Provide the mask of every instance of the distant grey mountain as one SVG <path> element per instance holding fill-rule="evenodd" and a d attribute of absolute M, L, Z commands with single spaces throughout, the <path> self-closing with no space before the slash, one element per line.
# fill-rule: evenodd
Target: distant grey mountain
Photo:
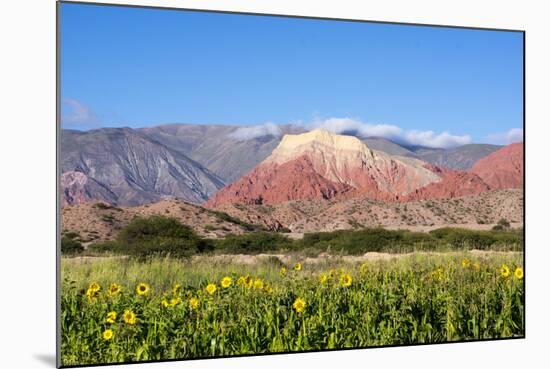
<path fill-rule="evenodd" d="M 417 158 L 439 166 L 445 166 L 451 168 L 451 169 L 462 170 L 470 169 L 478 160 L 488 155 L 502 147 L 502 146 L 486 144 L 469 144 L 450 149 L 432 149 L 424 148 L 418 149 L 411 155 Z"/>
<path fill-rule="evenodd" d="M 243 126 L 209 125 L 171 124 L 139 129 L 140 132 L 170 148 L 183 154 L 202 164 L 226 182 L 231 183 L 245 174 L 270 155 L 273 150 L 278 144 L 283 134 L 290 133 L 301 133 L 306 131 L 301 127 L 292 125 L 280 125 L 280 134 L 276 135 L 270 134 L 252 136 L 248 138 L 236 136 L 235 132 L 242 132 L 253 128 Z"/>
<path fill-rule="evenodd" d="M 104 128 L 85 132 L 70 130 L 61 130 L 61 171 L 65 174 L 62 179 L 67 187 L 62 188 L 62 194 L 66 196 L 62 199 L 64 204 L 94 199 L 109 200 L 115 204 L 132 206 L 150 202 L 155 202 L 166 197 L 177 197 L 190 202 L 199 203 L 205 200 L 225 184 L 223 180 L 197 162 L 177 151 L 168 147 L 137 130 L 126 128 Z"/>

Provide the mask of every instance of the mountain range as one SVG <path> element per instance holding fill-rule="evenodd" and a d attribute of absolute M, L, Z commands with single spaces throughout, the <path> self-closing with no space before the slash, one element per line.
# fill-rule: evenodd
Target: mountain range
<path fill-rule="evenodd" d="M 493 145 L 473 144 L 445 150 L 420 147 L 410 147 L 379 137 L 358 138 L 324 132 L 325 138 L 311 140 L 307 150 L 297 142 L 307 137 L 319 135 L 321 131 L 306 132 L 303 127 L 293 125 L 279 126 L 278 131 L 261 134 L 248 134 L 250 127 L 211 125 L 172 124 L 138 129 L 124 128 L 104 128 L 87 131 L 61 130 L 62 205 L 99 201 L 122 206 L 133 206 L 155 202 L 168 198 L 177 198 L 193 203 L 216 204 L 228 188 L 243 185 L 243 181 L 256 177 L 252 182 L 266 186 L 274 186 L 270 194 L 247 194 L 249 203 L 268 201 L 263 199 L 275 195 L 284 201 L 297 198 L 305 199 L 364 196 L 384 200 L 425 198 L 425 188 L 442 182 L 461 187 L 461 182 L 481 187 L 489 183 L 474 183 L 476 178 L 489 177 L 491 165 L 481 163 L 476 170 L 466 171 L 482 158 L 487 158 L 502 147 Z M 521 149 L 521 167 L 510 171 L 504 181 L 516 181 L 513 187 L 518 187 L 516 172 L 522 168 L 523 162 Z M 291 181 L 294 195 L 279 191 L 280 186 Z M 328 144 L 323 140 L 339 141 L 341 146 Z M 491 188 L 496 188 L 497 179 L 490 179 Z M 310 151 L 307 156 L 301 150 Z"/>
<path fill-rule="evenodd" d="M 494 190 L 523 187 L 523 144 L 510 145 L 493 152 L 477 162 L 470 171 L 459 171 L 437 166 L 415 158 L 397 155 L 391 155 L 381 151 L 371 149 L 363 142 L 354 136 L 336 135 L 320 128 L 306 133 L 295 135 L 285 135 L 271 155 L 238 180 L 220 190 L 205 203 L 206 206 L 215 207 L 224 204 L 238 203 L 248 205 L 275 204 L 295 200 L 367 198 L 374 200 L 396 202 L 476 195 Z"/>

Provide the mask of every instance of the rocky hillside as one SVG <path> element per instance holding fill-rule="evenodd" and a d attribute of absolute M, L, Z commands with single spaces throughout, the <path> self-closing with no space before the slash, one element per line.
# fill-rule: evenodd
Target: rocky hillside
<path fill-rule="evenodd" d="M 236 234 L 244 233 L 254 229 L 251 225 L 231 217 L 226 214 L 206 209 L 199 206 L 174 199 L 170 199 L 151 204 L 132 207 L 118 207 L 102 203 L 90 203 L 71 205 L 63 207 L 61 221 L 63 234 L 70 232 L 77 233 L 84 243 L 100 242 L 114 239 L 121 228 L 137 216 L 146 217 L 153 215 L 161 215 L 173 217 L 192 228 L 200 235 L 210 238 L 216 238 L 223 237 L 229 233 Z"/>
<path fill-rule="evenodd" d="M 498 150 L 480 160 L 472 167 L 471 172 L 477 175 L 490 186 L 495 189 L 508 188 L 519 188 L 523 186 L 524 168 L 524 157 L 523 142 L 509 145 Z"/>
<path fill-rule="evenodd" d="M 372 200 L 366 197 L 349 199 L 343 201 L 309 200 L 301 200 L 269 205 L 224 204 L 217 208 L 245 221 L 274 229 L 287 229 L 296 233 L 323 231 L 331 231 L 341 229 L 358 229 L 364 227 L 377 227 L 377 226 L 423 230 L 431 227 L 456 226 L 468 228 L 489 228 L 503 218 L 509 220 L 516 227 L 523 226 L 523 192 L 520 188 L 487 192 L 480 195 L 465 196 L 449 199 L 438 199 L 391 203 Z"/>
<path fill-rule="evenodd" d="M 225 184 L 221 179 L 199 163 L 135 130 L 127 128 L 113 128 L 84 132 L 63 130 L 61 136 L 62 204 L 80 203 L 92 200 L 100 200 L 119 205 L 137 205 L 145 203 L 156 202 L 168 197 L 176 197 L 186 201 L 201 203 Z"/>

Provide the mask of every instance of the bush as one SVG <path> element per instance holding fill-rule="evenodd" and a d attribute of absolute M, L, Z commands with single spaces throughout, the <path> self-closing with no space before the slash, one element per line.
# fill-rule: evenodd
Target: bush
<path fill-rule="evenodd" d="M 176 257 L 186 257 L 212 249 L 210 243 L 206 240 L 201 238 L 188 226 L 182 224 L 176 219 L 158 215 L 147 218 L 136 218 L 130 223 L 121 229 L 115 242 L 101 245 L 95 248 L 136 256 L 164 255 L 169 254 Z"/>
<path fill-rule="evenodd" d="M 62 254 L 76 254 L 81 252 L 85 249 L 84 248 L 80 241 L 75 238 L 65 236 L 61 238 L 61 250 Z"/>
<path fill-rule="evenodd" d="M 231 253 L 239 253 L 254 254 L 271 251 L 277 251 L 291 248 L 293 242 L 286 237 L 276 233 L 262 232 L 258 232 L 254 233 L 239 235 L 228 235 L 225 239 L 214 240 L 214 249 L 224 252 Z"/>

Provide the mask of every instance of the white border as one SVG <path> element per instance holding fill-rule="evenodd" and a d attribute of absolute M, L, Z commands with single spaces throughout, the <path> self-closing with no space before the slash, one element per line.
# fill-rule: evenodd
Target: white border
<path fill-rule="evenodd" d="M 550 340 L 549 300 L 550 246 L 548 242 L 548 175 L 547 150 L 549 135 L 548 94 L 550 61 L 548 43 L 548 26 L 542 1 L 426 1 L 355 1 L 239 0 L 149 1 L 139 0 L 119 3 L 327 17 L 501 28 L 525 29 L 527 54 L 527 127 L 527 197 L 527 338 L 522 340 L 377 349 L 164 363 L 134 365 L 130 367 L 181 368 L 321 368 L 390 367 L 405 366 L 409 368 L 546 367 L 549 361 L 545 351 Z M 1 165 L 2 223 L 0 279 L 1 347 L 0 363 L 6 368 L 23 367 L 28 368 L 53 367 L 55 350 L 55 87 L 55 5 L 53 0 L 17 1 L 2 2 L 0 17 L 1 53 L 2 125 L 0 151 Z"/>

